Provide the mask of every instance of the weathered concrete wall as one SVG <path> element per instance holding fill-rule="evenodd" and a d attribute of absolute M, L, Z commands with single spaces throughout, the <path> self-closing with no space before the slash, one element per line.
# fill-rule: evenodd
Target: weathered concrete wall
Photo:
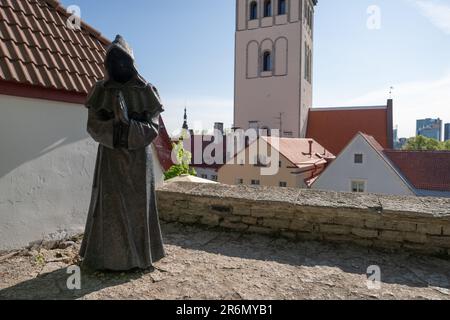
<path fill-rule="evenodd" d="M 186 183 L 173 183 L 158 190 L 158 202 L 161 218 L 166 221 L 221 227 L 246 232 L 270 234 L 301 240 L 321 240 L 339 242 L 352 242 L 360 245 L 396 249 L 408 249 L 430 254 L 450 255 L 450 199 L 388 196 L 343 193 L 287 188 L 209 185 Z"/>

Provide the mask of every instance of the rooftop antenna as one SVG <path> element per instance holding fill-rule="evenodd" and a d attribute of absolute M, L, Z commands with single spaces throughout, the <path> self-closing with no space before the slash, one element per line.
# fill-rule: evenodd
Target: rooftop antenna
<path fill-rule="evenodd" d="M 395 89 L 392 85 L 390 88 L 389 95 L 389 99 L 392 99 L 393 90 Z"/>
<path fill-rule="evenodd" d="M 280 138 L 281 137 L 283 136 L 283 130 L 282 132 L 283 126 L 283 117 L 284 113 L 282 112 L 280 112 L 278 117 L 274 118 L 278 120 L 279 120 Z"/>

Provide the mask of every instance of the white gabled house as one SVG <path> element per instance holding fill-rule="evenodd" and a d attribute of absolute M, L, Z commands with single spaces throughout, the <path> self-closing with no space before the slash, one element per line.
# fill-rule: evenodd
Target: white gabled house
<path fill-rule="evenodd" d="M 342 192 L 358 192 L 397 195 L 416 195 L 414 188 L 384 153 L 384 149 L 373 137 L 359 132 L 344 149 L 339 155 L 319 177 L 312 186 L 313 189 L 328 190 Z"/>

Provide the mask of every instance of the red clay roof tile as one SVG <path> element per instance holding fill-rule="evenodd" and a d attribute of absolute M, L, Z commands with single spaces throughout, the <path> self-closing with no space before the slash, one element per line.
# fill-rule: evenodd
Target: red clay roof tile
<path fill-rule="evenodd" d="M 341 108 L 319 109 L 311 109 L 309 113 L 307 132 L 307 138 L 311 138 L 315 140 L 335 155 L 339 154 L 358 132 L 363 132 L 374 137 L 383 148 L 389 148 L 388 128 L 389 124 L 388 107 L 369 107 L 367 108 Z"/>
<path fill-rule="evenodd" d="M 424 190 L 443 191 L 450 191 L 450 151 L 409 151 L 385 150 L 384 153 L 390 160 L 415 188 Z"/>
<path fill-rule="evenodd" d="M 65 22 L 68 15 L 56 0 L 1 0 L 0 5 L 0 80 L 84 94 L 88 93 L 91 86 L 103 77 L 104 72 L 103 61 L 108 40 L 102 37 L 98 31 L 82 22 L 82 30 L 73 30 L 66 27 Z"/>

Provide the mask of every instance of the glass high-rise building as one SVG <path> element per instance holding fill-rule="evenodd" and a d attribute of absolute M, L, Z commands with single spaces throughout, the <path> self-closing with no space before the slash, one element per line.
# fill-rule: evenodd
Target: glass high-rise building
<path fill-rule="evenodd" d="M 450 123 L 446 123 L 448 124 L 445 124 L 444 137 L 445 135 L 444 141 L 450 140 Z"/>
<path fill-rule="evenodd" d="M 417 120 L 417 124 L 416 135 L 419 135 L 435 139 L 439 141 L 443 140 L 442 139 L 442 120 L 438 118 L 439 119 L 433 119 L 427 118 L 429 119 L 425 119 Z"/>

